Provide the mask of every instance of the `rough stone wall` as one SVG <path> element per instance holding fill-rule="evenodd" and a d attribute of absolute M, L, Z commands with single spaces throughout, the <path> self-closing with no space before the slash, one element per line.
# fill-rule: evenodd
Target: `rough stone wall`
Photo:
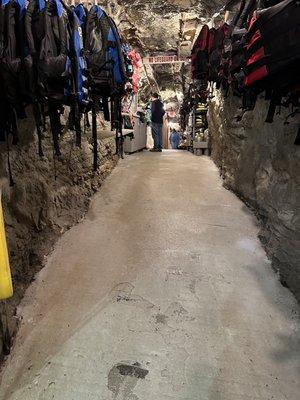
<path fill-rule="evenodd" d="M 119 27 L 121 31 L 132 45 L 137 46 L 140 52 L 152 53 L 155 52 L 177 52 L 180 26 L 180 19 L 198 18 L 200 21 L 200 16 L 205 19 L 211 16 L 214 11 L 223 5 L 221 0 L 204 0 L 200 1 L 196 0 L 116 0 L 111 8 L 112 1 L 107 0 L 102 3 L 110 12 L 116 20 L 120 22 Z"/>
<path fill-rule="evenodd" d="M 14 288 L 14 297 L 7 301 L 8 320 L 11 334 L 15 332 L 17 325 L 17 320 L 12 317 L 18 304 L 37 271 L 41 269 L 47 256 L 56 240 L 67 230 L 82 219 L 88 207 L 90 199 L 94 192 L 98 190 L 105 178 L 113 168 L 117 161 L 115 154 L 115 141 L 113 137 L 99 140 L 99 153 L 101 164 L 96 174 L 92 170 L 92 157 L 91 132 L 87 132 L 82 139 L 82 149 L 75 147 L 75 138 L 73 132 L 66 132 L 61 139 L 61 147 L 62 157 L 56 158 L 54 166 L 53 149 L 49 132 L 45 134 L 43 145 L 45 157 L 39 158 L 37 151 L 36 137 L 32 119 L 30 117 L 20 124 L 20 143 L 16 146 L 11 146 L 10 157 L 15 186 L 10 187 L 7 175 L 7 152 L 5 143 L 0 143 L 0 182 L 6 226 L 6 230 Z M 2 345 L 0 332 L 0 355 Z"/>
<path fill-rule="evenodd" d="M 300 147 L 294 144 L 298 127 L 295 120 L 290 120 L 290 124 L 285 125 L 284 120 L 291 110 L 282 110 L 280 114 L 275 116 L 274 123 L 270 124 L 264 122 L 267 114 L 268 104 L 262 97 L 258 100 L 254 111 L 246 112 L 239 122 L 235 117 L 240 111 L 240 99 L 230 96 L 225 99 L 220 92 L 216 92 L 214 98 L 211 102 L 209 112 L 210 132 L 212 136 L 212 157 L 219 168 L 226 186 L 235 192 L 256 210 L 261 223 L 260 237 L 273 264 L 280 277 L 282 283 L 290 288 L 300 301 Z"/>

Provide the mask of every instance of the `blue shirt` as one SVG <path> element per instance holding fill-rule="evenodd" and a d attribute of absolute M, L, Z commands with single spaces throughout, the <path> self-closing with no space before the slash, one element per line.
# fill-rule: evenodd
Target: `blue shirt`
<path fill-rule="evenodd" d="M 173 143 L 178 147 L 179 144 L 181 139 L 181 136 L 179 132 L 172 132 L 169 139 L 171 144 Z"/>

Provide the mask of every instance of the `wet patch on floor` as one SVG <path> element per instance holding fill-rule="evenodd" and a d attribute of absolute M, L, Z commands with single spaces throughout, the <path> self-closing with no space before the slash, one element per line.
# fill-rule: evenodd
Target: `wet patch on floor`
<path fill-rule="evenodd" d="M 113 366 L 108 375 L 108 388 L 114 395 L 114 399 L 131 400 L 138 400 L 138 398 L 133 392 L 139 380 L 144 380 L 150 371 L 144 368 L 137 362 L 133 364 L 120 363 Z"/>
<path fill-rule="evenodd" d="M 167 324 L 168 317 L 166 315 L 162 314 L 158 314 L 155 316 L 155 320 L 156 324 L 163 324 L 163 325 Z"/>
<path fill-rule="evenodd" d="M 130 376 L 135 377 L 139 379 L 145 379 L 149 372 L 148 370 L 142 368 L 139 363 L 136 363 L 132 365 L 124 364 L 120 364 L 116 366 L 116 367 L 121 375 L 124 376 Z"/>

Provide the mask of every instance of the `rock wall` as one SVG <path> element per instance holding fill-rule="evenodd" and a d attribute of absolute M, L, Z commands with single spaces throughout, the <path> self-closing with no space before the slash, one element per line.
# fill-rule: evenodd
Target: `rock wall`
<path fill-rule="evenodd" d="M 16 146 L 11 146 L 10 157 L 13 178 L 15 182 L 14 186 L 10 188 L 7 171 L 7 150 L 5 142 L 0 144 L 0 185 L 5 216 L 7 238 L 10 256 L 10 261 L 13 278 L 14 290 L 14 297 L 7 301 L 5 313 L 2 306 L 1 312 L 2 320 L 6 325 L 4 314 L 8 314 L 8 322 L 11 335 L 15 332 L 18 321 L 12 317 L 18 304 L 37 271 L 41 269 L 47 256 L 56 240 L 68 229 L 82 219 L 89 206 L 90 199 L 94 192 L 98 190 L 105 178 L 113 168 L 118 160 L 115 154 L 115 141 L 114 137 L 102 138 L 98 141 L 100 161 L 100 166 L 96 174 L 92 170 L 92 157 L 91 132 L 87 132 L 82 139 L 82 149 L 75 147 L 75 138 L 73 132 L 66 132 L 61 139 L 61 148 L 62 156 L 54 160 L 50 132 L 46 133 L 43 141 L 44 157 L 40 159 L 37 153 L 37 144 L 33 120 L 29 118 L 20 123 L 20 143 Z M 0 332 L 0 353 L 3 345 Z"/>
<path fill-rule="evenodd" d="M 275 269 L 279 274 L 282 283 L 290 288 L 300 301 L 300 146 L 293 145 L 298 129 L 297 121 L 291 119 L 288 125 L 284 124 L 285 118 L 292 111 L 287 109 L 281 110 L 280 114 L 275 116 L 274 123 L 270 124 L 264 122 L 267 114 L 268 104 L 262 97 L 258 100 L 254 111 L 250 111 L 243 114 L 239 108 L 241 102 L 239 98 L 231 96 L 225 99 L 217 90 L 210 104 L 209 115 L 210 131 L 212 139 L 212 157 L 219 168 L 226 186 L 239 195 L 242 199 L 256 210 L 261 223 L 260 237 L 271 260 Z"/>

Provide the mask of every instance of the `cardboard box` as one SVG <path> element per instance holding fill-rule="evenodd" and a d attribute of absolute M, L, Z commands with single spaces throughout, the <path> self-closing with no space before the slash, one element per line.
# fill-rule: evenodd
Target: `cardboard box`
<path fill-rule="evenodd" d="M 207 149 L 208 147 L 208 142 L 206 141 L 195 141 L 194 139 L 193 144 L 193 148 L 196 149 Z"/>

